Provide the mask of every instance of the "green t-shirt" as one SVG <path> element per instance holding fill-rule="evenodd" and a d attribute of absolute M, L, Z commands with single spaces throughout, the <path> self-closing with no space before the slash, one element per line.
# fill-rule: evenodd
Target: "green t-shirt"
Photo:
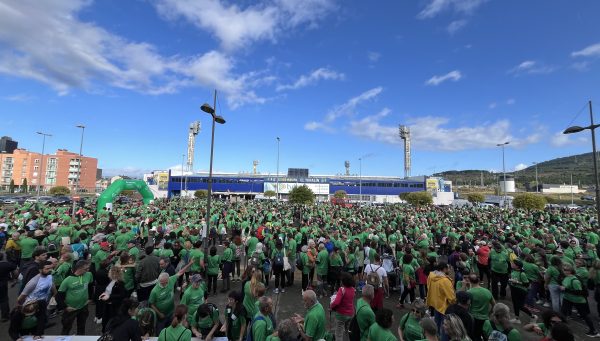
<path fill-rule="evenodd" d="M 261 341 L 266 340 L 267 336 L 271 335 L 273 332 L 273 325 L 271 320 L 268 316 L 264 316 L 259 311 L 255 316 L 251 327 L 252 337 L 254 341 Z M 259 316 L 263 318 L 258 320 L 255 318 Z"/>
<path fill-rule="evenodd" d="M 508 251 L 504 250 L 497 252 L 493 249 L 490 253 L 491 266 L 491 270 L 494 272 L 504 274 L 508 274 L 509 268 L 509 263 L 508 265 L 509 258 Z"/>
<path fill-rule="evenodd" d="M 483 333 L 487 340 L 494 329 L 499 331 L 503 333 L 505 332 L 502 330 L 497 326 L 493 328 L 492 324 L 490 320 L 486 320 L 484 323 L 483 328 Z M 507 337 L 508 341 L 521 341 L 521 336 L 519 332 L 516 328 L 512 328 L 507 334 Z"/>
<path fill-rule="evenodd" d="M 200 262 L 204 260 L 204 253 L 199 249 L 192 249 L 190 252 L 190 258 L 193 262 L 193 263 L 190 268 L 191 273 L 192 272 L 199 272 L 201 269 Z"/>
<path fill-rule="evenodd" d="M 246 317 L 244 316 L 246 313 L 244 308 L 240 308 L 239 316 L 234 313 L 232 307 L 227 306 L 225 311 L 225 315 L 227 319 L 228 323 L 227 337 L 231 340 L 239 340 L 242 327 L 246 324 Z"/>
<path fill-rule="evenodd" d="M 224 262 L 229 262 L 233 261 L 233 256 L 234 258 L 233 251 L 231 248 L 225 248 L 221 259 Z"/>
<path fill-rule="evenodd" d="M 52 276 L 55 286 L 60 286 L 60 285 L 65 278 L 70 274 L 71 270 L 71 265 L 69 262 L 66 262 L 62 263 L 53 271 Z"/>
<path fill-rule="evenodd" d="M 559 285 L 559 279 L 560 273 L 558 269 L 553 265 L 550 265 L 547 269 L 545 275 L 546 277 L 550 278 L 549 284 L 558 285 Z"/>
<path fill-rule="evenodd" d="M 25 316 L 22 321 L 21 324 L 21 328 L 24 330 L 28 330 L 32 329 L 36 327 L 38 322 L 37 319 L 36 315 L 32 315 L 28 316 Z"/>
<path fill-rule="evenodd" d="M 256 299 L 251 292 L 251 285 L 250 281 L 249 281 L 244 284 L 244 296 L 243 303 L 244 307 L 246 310 L 247 314 L 247 318 L 253 318 L 256 313 L 257 313 L 257 309 L 255 305 Z"/>
<path fill-rule="evenodd" d="M 530 282 L 539 280 L 541 275 L 539 266 L 533 263 L 523 262 L 523 270 Z"/>
<path fill-rule="evenodd" d="M 207 266 L 207 275 L 218 275 L 219 271 L 220 260 L 220 256 L 218 255 L 213 255 L 215 256 L 210 256 L 208 257 Z"/>
<path fill-rule="evenodd" d="M 373 323 L 369 329 L 368 334 L 368 339 L 372 341 L 397 341 L 397 339 L 392 332 L 388 329 L 384 329 L 377 323 Z"/>
<path fill-rule="evenodd" d="M 191 326 L 195 327 L 200 330 L 201 329 L 207 329 L 211 328 L 216 324 L 218 324 L 219 320 L 219 313 L 218 309 L 214 308 L 212 308 L 211 313 L 205 317 L 204 318 L 200 318 L 197 313 L 197 311 L 194 312 Z"/>
<path fill-rule="evenodd" d="M 135 269 L 131 267 L 123 267 L 123 276 L 124 286 L 126 290 L 133 290 L 135 286 Z"/>
<path fill-rule="evenodd" d="M 136 247 L 132 247 L 134 248 L 129 249 L 128 254 L 134 258 L 135 259 L 137 259 L 139 255 L 140 252 L 138 248 Z"/>
<path fill-rule="evenodd" d="M 81 276 L 69 276 L 64 279 L 61 284 L 58 290 L 60 292 L 64 292 L 66 296 L 65 297 L 65 304 L 69 307 L 77 309 L 81 309 L 86 306 L 89 298 L 88 293 L 88 285 L 93 282 L 93 275 L 89 272 L 87 272 Z"/>
<path fill-rule="evenodd" d="M 411 280 L 416 282 L 416 276 L 414 268 L 409 264 L 404 264 L 402 265 L 403 277 L 403 282 L 404 286 L 408 286 L 409 285 Z"/>
<path fill-rule="evenodd" d="M 205 293 L 201 286 L 195 288 L 191 284 L 185 291 L 181 299 L 180 304 L 184 304 L 184 305 L 188 306 L 188 322 L 190 322 L 190 326 L 193 320 L 193 316 L 197 310 L 199 306 L 203 303 L 205 299 L 204 297 Z"/>
<path fill-rule="evenodd" d="M 341 256 L 338 254 L 332 254 L 332 255 L 329 260 L 330 262 L 330 266 L 335 267 L 339 267 L 343 266 L 343 262 Z"/>
<path fill-rule="evenodd" d="M 425 338 L 422 327 L 420 326 L 419 321 L 415 318 L 413 314 L 407 312 L 400 320 L 399 326 L 402 330 L 404 340 L 409 341 L 416 341 Z M 371 338 L 371 340 L 379 340 L 375 339 Z M 374 323 L 373 326 L 378 324 Z"/>
<path fill-rule="evenodd" d="M 169 277 L 168 283 L 163 289 L 158 282 L 152 290 L 149 299 L 149 303 L 155 305 L 161 313 L 162 313 L 166 316 L 170 315 L 174 310 L 174 287 L 178 278 L 177 274 Z"/>
<path fill-rule="evenodd" d="M 529 280 L 527 276 L 524 272 L 515 270 L 514 269 L 511 273 L 510 278 L 510 285 L 517 288 L 522 290 L 527 291 L 529 286 Z"/>
<path fill-rule="evenodd" d="M 39 242 L 35 239 L 29 237 L 25 237 L 19 241 L 19 245 L 21 246 L 21 257 L 24 258 L 32 258 L 32 254 L 35 249 L 39 244 Z"/>
<path fill-rule="evenodd" d="M 317 275 L 327 275 L 328 273 L 329 257 L 327 250 L 322 250 L 318 252 L 316 263 L 316 271 Z"/>
<path fill-rule="evenodd" d="M 132 235 L 133 234 L 126 233 L 118 235 L 115 239 L 116 247 L 116 249 L 120 251 L 128 249 L 127 248 L 127 242 L 133 238 Z"/>
<path fill-rule="evenodd" d="M 101 249 L 97 251 L 97 252 L 92 258 L 92 262 L 94 263 L 95 269 L 100 269 L 100 264 L 104 262 L 108 257 L 108 253 L 105 251 Z"/>
<path fill-rule="evenodd" d="M 174 328 L 171 326 L 162 330 L 159 335 L 158 341 L 187 340 L 191 340 L 192 334 L 191 330 L 186 328 L 181 324 L 179 324 Z"/>
<path fill-rule="evenodd" d="M 309 274 L 311 270 L 310 266 L 309 265 L 309 258 L 307 254 L 307 253 L 304 252 L 300 254 L 300 256 L 303 266 L 302 273 L 305 274 Z"/>
<path fill-rule="evenodd" d="M 321 304 L 317 303 L 310 308 L 306 314 L 305 318 L 304 323 L 305 334 L 310 337 L 314 340 L 318 340 L 323 338 L 325 334 L 326 330 L 325 324 L 326 320 L 325 312 Z"/>
<path fill-rule="evenodd" d="M 493 297 L 491 292 L 487 289 L 482 287 L 476 287 L 468 290 L 472 297 L 469 311 L 473 318 L 480 320 L 487 320 L 489 316 L 491 301 Z"/>
<path fill-rule="evenodd" d="M 572 275 L 571 275 L 564 278 L 562 282 L 562 286 L 565 287 L 564 299 L 574 303 L 586 303 L 586 298 L 569 291 L 578 290 L 582 290 L 582 284 L 578 278 Z"/>

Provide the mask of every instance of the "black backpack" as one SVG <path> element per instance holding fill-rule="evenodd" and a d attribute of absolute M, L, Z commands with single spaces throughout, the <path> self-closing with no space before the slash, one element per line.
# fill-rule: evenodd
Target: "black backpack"
<path fill-rule="evenodd" d="M 360 328 L 357 317 L 358 317 L 359 311 L 363 309 L 363 308 L 368 305 L 365 304 L 358 310 L 351 320 L 349 324 L 348 330 L 349 340 L 352 341 L 360 341 L 361 337 L 361 333 Z"/>
<path fill-rule="evenodd" d="M 283 267 L 284 263 L 283 258 L 283 252 L 281 251 L 276 251 L 274 259 L 273 264 L 275 267 Z"/>
<path fill-rule="evenodd" d="M 296 259 L 296 268 L 301 271 L 303 271 L 304 265 L 302 259 L 302 257 L 301 256 Z"/>

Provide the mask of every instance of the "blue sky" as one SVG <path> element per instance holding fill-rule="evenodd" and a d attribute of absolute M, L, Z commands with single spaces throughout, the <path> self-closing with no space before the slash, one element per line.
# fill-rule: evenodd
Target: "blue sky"
<path fill-rule="evenodd" d="M 198 119 L 203 126 L 196 142 L 195 170 L 207 170 L 211 136 L 209 116 L 198 109 L 203 102 L 212 103 L 213 88 L 219 91 L 217 110 L 228 122 L 216 129 L 214 170 L 231 172 L 252 171 L 252 160 L 260 160 L 259 171 L 267 173 L 276 171 L 277 135 L 281 138 L 280 168 L 309 167 L 312 174 L 342 174 L 345 160 L 351 161 L 352 173 L 358 173 L 358 158 L 363 157 L 363 175 L 403 175 L 402 141 L 398 138 L 398 123 L 412 127 L 413 176 L 451 169 L 502 170 L 500 149 L 495 144 L 511 140 L 506 152 L 506 168 L 513 169 L 561 156 L 591 151 L 589 134 L 566 136 L 559 133 L 570 124 L 588 125 L 587 100 L 600 100 L 600 31 L 597 26 L 598 1 L 541 1 L 457 0 L 381 1 L 292 0 L 247 1 L 201 0 L 66 0 L 60 1 L 0 0 L 0 135 L 11 135 L 24 149 L 41 150 L 40 130 L 54 134 L 46 143 L 47 150 L 79 149 L 79 131 L 74 125 L 86 124 L 84 154 L 97 157 L 106 174 L 137 174 L 148 170 L 178 167 L 186 150 L 188 124 Z"/>

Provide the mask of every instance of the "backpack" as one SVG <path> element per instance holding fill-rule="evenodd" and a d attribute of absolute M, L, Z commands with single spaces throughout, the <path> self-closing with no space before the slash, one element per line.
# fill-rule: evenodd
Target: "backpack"
<path fill-rule="evenodd" d="M 256 268 L 260 265 L 260 258 L 258 257 L 258 253 L 254 252 L 251 257 L 248 263 Z"/>
<path fill-rule="evenodd" d="M 283 259 L 283 255 L 282 252 L 276 252 L 275 255 L 273 262 L 273 266 L 279 267 L 283 267 L 284 263 Z"/>
<path fill-rule="evenodd" d="M 348 332 L 349 338 L 350 341 L 358 341 L 361 339 L 361 335 L 360 328 L 358 321 L 358 315 L 360 311 L 363 308 L 368 305 L 363 305 L 356 313 L 351 320 L 349 324 Z"/>
<path fill-rule="evenodd" d="M 298 257 L 296 260 L 296 268 L 301 271 L 303 271 L 304 265 L 302 259 L 302 257 Z"/>
<path fill-rule="evenodd" d="M 367 284 L 369 284 L 373 286 L 376 289 L 380 287 L 380 283 L 381 281 L 377 271 L 381 266 L 374 270 L 372 265 L 370 265 L 371 272 L 367 275 Z"/>
<path fill-rule="evenodd" d="M 587 284 L 585 280 L 584 282 L 579 276 L 575 276 L 575 279 L 572 280 L 571 283 L 576 280 L 580 282 L 582 289 L 580 290 L 565 289 L 567 290 L 565 291 L 574 295 L 580 296 L 586 298 L 587 298 L 588 294 Z"/>
<path fill-rule="evenodd" d="M 248 327 L 248 333 L 247 331 L 246 341 L 253 341 L 253 336 L 252 329 L 253 325 L 256 321 L 263 320 L 263 321 L 265 320 L 263 316 L 258 316 L 253 319 Z M 265 327 L 266 329 L 266 326 Z"/>
<path fill-rule="evenodd" d="M 269 259 L 265 259 L 263 265 L 263 273 L 267 274 L 267 273 L 271 272 L 271 261 Z"/>
<path fill-rule="evenodd" d="M 58 248 L 57 241 L 59 239 L 58 235 L 54 235 L 53 234 L 54 238 L 53 240 L 50 240 L 50 236 L 48 236 L 48 243 L 47 247 L 48 253 L 53 254 L 58 252 Z"/>
<path fill-rule="evenodd" d="M 496 330 L 496 325 L 492 322 L 490 321 L 493 330 L 492 331 L 488 337 L 488 341 L 508 341 L 508 335 L 512 330 L 513 328 L 511 327 L 503 331 Z"/>

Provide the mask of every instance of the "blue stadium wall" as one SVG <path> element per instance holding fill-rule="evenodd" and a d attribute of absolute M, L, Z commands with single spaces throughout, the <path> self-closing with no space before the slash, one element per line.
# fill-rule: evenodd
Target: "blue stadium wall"
<path fill-rule="evenodd" d="M 372 180 L 362 180 L 362 195 L 396 195 L 407 192 L 425 191 L 425 184 L 419 181 L 405 180 L 388 180 L 384 179 Z M 233 177 L 213 176 L 212 192 L 228 192 L 232 194 L 241 193 L 246 193 L 259 194 L 264 192 L 265 178 L 243 177 Z M 179 196 L 181 189 L 191 192 L 198 190 L 208 190 L 208 176 L 193 176 L 183 177 L 183 184 L 181 176 L 169 176 L 168 189 L 168 197 L 175 196 Z M 358 195 L 361 193 L 361 187 L 360 180 L 356 179 L 331 179 L 325 178 L 326 183 L 328 183 L 330 194 L 334 194 L 337 190 L 344 190 L 347 194 Z"/>

